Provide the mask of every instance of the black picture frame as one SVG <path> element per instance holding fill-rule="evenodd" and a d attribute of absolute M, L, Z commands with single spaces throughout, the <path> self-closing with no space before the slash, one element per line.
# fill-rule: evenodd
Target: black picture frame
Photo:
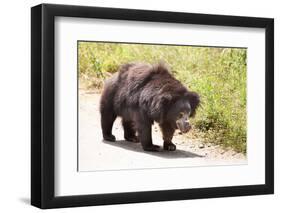
<path fill-rule="evenodd" d="M 96 7 L 43 4 L 31 8 L 31 204 L 37 207 L 45 209 L 50 208 L 70 207 L 112 204 L 145 202 L 174 200 L 236 196 L 270 194 L 274 193 L 274 83 L 274 20 L 270 18 L 263 18 L 217 15 L 172 12 L 108 8 Z M 157 191 L 103 194 L 63 196 L 56 197 L 54 194 L 55 185 L 54 154 L 55 109 L 54 64 L 54 18 L 58 16 L 71 17 L 92 18 L 154 22 L 191 24 L 244 27 L 259 28 L 264 28 L 266 33 L 265 64 L 266 105 L 265 152 L 265 184 L 257 185 L 236 186 L 192 189 L 184 189 Z"/>

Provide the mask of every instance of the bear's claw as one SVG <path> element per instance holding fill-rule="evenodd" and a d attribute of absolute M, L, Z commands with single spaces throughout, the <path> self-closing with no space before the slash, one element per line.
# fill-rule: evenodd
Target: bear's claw
<path fill-rule="evenodd" d="M 144 147 L 142 148 L 146 151 L 149 151 L 158 152 L 160 147 L 157 145 L 153 145 Z"/>
<path fill-rule="evenodd" d="M 131 142 L 138 143 L 139 141 L 137 136 L 132 136 L 134 137 L 125 137 L 125 140 Z"/>
<path fill-rule="evenodd" d="M 114 142 L 116 141 L 116 139 L 114 135 L 105 135 L 103 136 L 104 140 Z"/>
<path fill-rule="evenodd" d="M 164 148 L 163 146 L 164 150 L 171 151 L 175 151 L 176 149 L 176 145 L 171 142 L 167 143 L 164 142 Z"/>

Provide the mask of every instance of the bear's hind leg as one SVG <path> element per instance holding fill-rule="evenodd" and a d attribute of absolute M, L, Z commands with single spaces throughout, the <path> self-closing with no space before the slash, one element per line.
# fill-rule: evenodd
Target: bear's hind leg
<path fill-rule="evenodd" d="M 122 123 L 124 131 L 124 136 L 125 140 L 132 142 L 139 142 L 139 141 L 136 135 L 136 131 L 134 127 L 134 125 L 132 121 L 127 121 L 123 119 L 122 118 Z"/>
<path fill-rule="evenodd" d="M 117 116 L 113 113 L 112 112 L 108 112 L 106 113 L 101 113 L 101 117 L 102 131 L 104 140 L 109 141 L 115 141 L 116 139 L 114 135 L 112 133 L 112 127 L 115 120 Z"/>

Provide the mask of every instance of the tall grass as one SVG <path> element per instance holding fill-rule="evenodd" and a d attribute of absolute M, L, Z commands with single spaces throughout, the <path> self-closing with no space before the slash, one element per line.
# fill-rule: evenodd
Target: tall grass
<path fill-rule="evenodd" d="M 193 122 L 196 128 L 196 132 L 207 141 L 220 144 L 226 147 L 231 147 L 239 152 L 246 153 L 246 53 L 246 49 L 232 48 L 222 48 L 183 46 L 153 45 L 129 44 L 80 42 L 78 44 L 79 52 L 79 78 L 81 82 L 86 82 L 88 86 L 96 88 L 101 88 L 105 79 L 117 70 L 119 65 L 125 63 L 135 61 L 150 63 L 155 63 L 161 60 L 165 61 L 171 68 L 176 78 L 184 84 L 191 90 L 196 91 L 200 95 L 202 103 Z"/>

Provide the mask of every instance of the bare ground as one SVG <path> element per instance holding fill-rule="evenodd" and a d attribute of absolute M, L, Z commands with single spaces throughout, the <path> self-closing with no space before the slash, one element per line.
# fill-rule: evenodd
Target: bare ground
<path fill-rule="evenodd" d="M 236 152 L 230 149 L 226 150 L 219 146 L 209 143 L 204 143 L 199 139 L 190 139 L 176 132 L 173 141 L 177 147 L 177 151 L 165 151 L 162 149 L 158 152 L 144 152 L 140 143 L 134 143 L 123 140 L 123 131 L 120 119 L 116 120 L 113 127 L 113 133 L 118 141 L 112 142 L 103 141 L 101 132 L 99 106 L 100 94 L 83 90 L 79 90 L 79 142 L 78 146 L 79 154 L 78 161 L 79 171 L 115 170 L 130 169 L 160 168 L 175 167 L 202 166 L 235 165 L 247 164 L 247 160 L 245 155 Z M 162 146 L 162 136 L 157 123 L 153 127 L 153 143 Z"/>

